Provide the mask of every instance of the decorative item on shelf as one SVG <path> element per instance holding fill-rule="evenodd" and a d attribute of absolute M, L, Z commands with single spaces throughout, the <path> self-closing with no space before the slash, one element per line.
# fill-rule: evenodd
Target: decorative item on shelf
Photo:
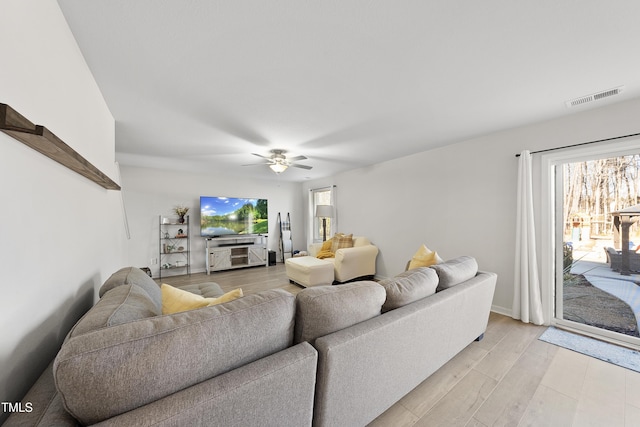
<path fill-rule="evenodd" d="M 183 246 L 179 246 L 177 249 L 178 252 L 182 252 L 184 251 L 184 247 Z"/>
<path fill-rule="evenodd" d="M 184 233 L 183 229 L 178 229 L 177 233 L 175 237 L 178 238 L 185 238 L 188 236 Z"/>
<path fill-rule="evenodd" d="M 165 217 L 165 218 L 162 219 L 162 224 L 170 224 L 170 219 Z"/>
<path fill-rule="evenodd" d="M 177 260 L 175 262 L 175 267 L 180 267 L 184 266 L 181 264 L 184 262 Z"/>
<path fill-rule="evenodd" d="M 175 245 L 167 245 L 166 248 L 166 253 L 170 253 L 174 251 L 175 247 Z"/>
<path fill-rule="evenodd" d="M 178 223 L 183 224 L 185 221 L 185 216 L 188 212 L 190 208 L 181 205 L 177 205 L 174 209 L 175 214 L 178 215 Z"/>
<path fill-rule="evenodd" d="M 334 205 L 316 205 L 316 212 L 315 216 L 321 218 L 322 218 L 323 234 L 323 241 L 326 241 L 327 228 L 326 219 L 334 217 Z"/>
<path fill-rule="evenodd" d="M 164 238 L 166 239 L 170 238 L 170 236 L 167 230 L 166 232 L 165 230 L 164 234 Z"/>
<path fill-rule="evenodd" d="M 171 264 L 167 263 L 165 263 L 161 266 L 165 269 L 167 269 L 171 268 Z"/>

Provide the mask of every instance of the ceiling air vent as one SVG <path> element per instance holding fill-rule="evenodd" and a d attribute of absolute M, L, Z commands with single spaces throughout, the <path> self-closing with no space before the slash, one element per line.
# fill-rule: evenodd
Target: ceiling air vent
<path fill-rule="evenodd" d="M 573 107 L 585 104 L 590 102 L 595 101 L 615 95 L 616 95 L 622 92 L 625 86 L 620 86 L 615 88 L 603 91 L 571 100 L 566 101 L 566 107 Z"/>

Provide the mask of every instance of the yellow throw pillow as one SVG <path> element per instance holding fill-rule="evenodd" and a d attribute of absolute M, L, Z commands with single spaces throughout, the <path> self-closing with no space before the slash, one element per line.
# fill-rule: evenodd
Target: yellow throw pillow
<path fill-rule="evenodd" d="M 408 270 L 420 267 L 428 267 L 438 263 L 438 256 L 436 252 L 430 250 L 423 244 L 413 256 L 409 264 Z"/>
<path fill-rule="evenodd" d="M 236 289 L 228 292 L 217 298 L 205 298 L 201 296 L 163 283 L 161 287 L 162 297 L 162 308 L 163 314 L 171 314 L 223 303 L 234 300 L 243 296 L 243 289 Z"/>
<path fill-rule="evenodd" d="M 227 302 L 232 301 L 238 298 L 243 297 L 243 292 L 240 288 L 228 292 L 219 297 L 215 298 L 203 298 L 208 302 L 206 306 L 211 306 Z"/>
<path fill-rule="evenodd" d="M 204 307 L 208 305 L 208 301 L 203 297 L 199 295 L 186 291 L 177 288 L 163 283 L 161 286 L 162 300 L 162 310 L 163 314 L 170 314 L 189 310 Z"/>

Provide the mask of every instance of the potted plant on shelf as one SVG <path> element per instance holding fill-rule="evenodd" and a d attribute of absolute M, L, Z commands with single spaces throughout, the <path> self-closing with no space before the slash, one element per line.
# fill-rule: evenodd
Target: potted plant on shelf
<path fill-rule="evenodd" d="M 187 213 L 189 210 L 189 208 L 181 205 L 179 205 L 174 208 L 174 212 L 178 215 L 178 222 L 182 224 L 182 223 L 186 222 L 184 217 Z"/>

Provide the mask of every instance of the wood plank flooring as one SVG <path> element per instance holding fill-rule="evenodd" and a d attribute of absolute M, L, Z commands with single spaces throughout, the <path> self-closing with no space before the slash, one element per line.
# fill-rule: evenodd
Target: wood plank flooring
<path fill-rule="evenodd" d="M 205 273 L 196 273 L 189 275 L 166 277 L 162 277 L 162 282 L 174 286 L 178 287 L 190 284 L 194 284 L 208 282 L 214 282 L 219 284 L 223 291 L 227 292 L 237 288 L 242 288 L 244 296 L 268 289 L 280 288 L 295 294 L 305 288 L 290 283 L 286 275 L 284 264 L 279 263 L 274 266 L 266 267 L 262 266 L 214 272 L 209 275 Z M 160 282 L 157 278 L 155 282 Z"/>
<path fill-rule="evenodd" d="M 471 427 L 494 426 L 607 426 L 640 426 L 640 373 L 623 368 L 537 340 L 545 328 L 522 323 L 492 312 L 484 339 L 473 343 L 370 424 L 371 427 L 448 426 L 467 426 Z M 283 263 L 270 267 L 259 267 L 215 273 L 208 276 L 204 273 L 164 278 L 163 282 L 177 286 L 191 283 L 216 282 L 226 291 L 241 287 L 246 295 L 266 289 L 281 288 L 295 294 L 303 289 L 288 282 Z"/>

